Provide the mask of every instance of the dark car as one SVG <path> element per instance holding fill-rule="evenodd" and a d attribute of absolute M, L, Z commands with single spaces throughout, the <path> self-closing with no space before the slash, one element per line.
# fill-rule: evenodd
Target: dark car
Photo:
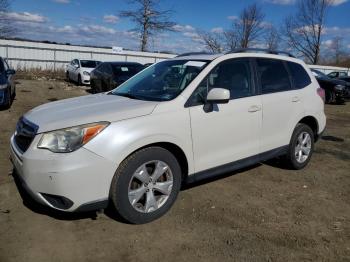
<path fill-rule="evenodd" d="M 0 106 L 2 107 L 9 108 L 11 105 L 14 98 L 16 94 L 15 86 L 15 82 L 13 78 L 14 74 L 15 74 L 15 70 L 11 69 L 8 64 L 7 61 L 0 57 Z"/>
<path fill-rule="evenodd" d="M 90 79 L 91 90 L 95 93 L 103 92 L 111 90 L 115 88 L 139 72 L 144 69 L 144 66 L 141 64 L 133 62 L 102 62 L 96 69 L 91 72 Z"/>
<path fill-rule="evenodd" d="M 316 78 L 319 83 L 320 87 L 324 89 L 325 91 L 326 98 L 325 102 L 328 103 L 342 102 L 344 99 L 349 97 L 350 87 L 350 83 L 348 83 L 342 80 L 337 79 L 333 79 L 329 77 L 320 71 L 315 69 L 311 69 Z"/>
<path fill-rule="evenodd" d="M 326 75 L 329 77 L 332 78 L 337 78 L 344 77 L 348 76 L 348 73 L 344 71 L 334 71 Z"/>

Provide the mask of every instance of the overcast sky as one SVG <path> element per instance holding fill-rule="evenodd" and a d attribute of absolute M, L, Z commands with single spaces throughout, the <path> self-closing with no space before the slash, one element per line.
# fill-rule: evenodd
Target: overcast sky
<path fill-rule="evenodd" d="M 135 26 L 125 18 L 119 18 L 119 11 L 132 8 L 128 1 L 118 0 L 13 0 L 10 16 L 18 25 L 20 29 L 18 36 L 36 40 L 47 40 L 66 43 L 108 46 L 120 46 L 130 49 L 138 49 L 139 44 L 137 36 L 132 30 Z M 198 39 L 197 30 L 221 31 L 229 27 L 233 20 L 244 7 L 255 1 L 225 0 L 208 1 L 192 0 L 162 0 L 160 5 L 162 9 L 174 9 L 173 21 L 177 23 L 175 27 L 176 32 L 159 34 L 151 41 L 150 50 L 166 50 L 174 52 L 197 51 L 203 49 L 202 42 Z M 327 17 L 325 33 L 323 37 L 324 46 L 330 45 L 333 36 L 343 36 L 345 47 L 350 52 L 350 0 L 335 0 L 334 5 L 330 10 Z M 284 18 L 295 11 L 295 0 L 257 0 L 266 15 L 266 23 L 272 23 L 279 28 Z"/>

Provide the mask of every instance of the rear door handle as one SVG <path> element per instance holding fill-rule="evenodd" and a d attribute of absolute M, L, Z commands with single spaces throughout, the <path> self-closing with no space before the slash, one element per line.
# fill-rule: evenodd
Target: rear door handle
<path fill-rule="evenodd" d="M 261 110 L 261 106 L 255 105 L 251 106 L 248 110 L 248 112 L 256 112 Z"/>
<path fill-rule="evenodd" d="M 301 99 L 297 96 L 296 96 L 292 98 L 292 102 L 299 102 L 300 100 Z"/>

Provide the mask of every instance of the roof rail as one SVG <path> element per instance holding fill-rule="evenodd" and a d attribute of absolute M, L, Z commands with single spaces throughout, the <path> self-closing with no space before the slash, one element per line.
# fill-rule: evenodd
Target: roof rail
<path fill-rule="evenodd" d="M 187 52 L 189 53 L 184 53 L 177 56 L 175 57 L 181 57 L 195 55 L 213 55 L 216 53 L 201 52 Z"/>
<path fill-rule="evenodd" d="M 237 53 L 252 52 L 260 52 L 277 55 L 281 55 L 279 54 L 285 55 L 294 58 L 296 57 L 288 52 L 283 51 L 273 50 L 258 48 L 238 48 L 240 49 L 235 49 L 225 54 Z"/>

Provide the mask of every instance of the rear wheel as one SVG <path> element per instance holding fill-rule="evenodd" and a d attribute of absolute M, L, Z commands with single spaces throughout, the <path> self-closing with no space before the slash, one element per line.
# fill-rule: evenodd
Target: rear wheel
<path fill-rule="evenodd" d="M 5 105 L 5 108 L 8 109 L 11 107 L 12 102 L 11 89 L 9 88 L 8 87 L 7 98 L 6 97 L 7 101 Z"/>
<path fill-rule="evenodd" d="M 286 157 L 286 163 L 290 168 L 295 169 L 302 169 L 307 165 L 311 158 L 314 148 L 314 134 L 311 128 L 304 124 L 301 123 L 296 126 L 291 139 Z"/>
<path fill-rule="evenodd" d="M 336 97 L 334 92 L 332 91 L 326 90 L 325 95 L 325 102 L 328 104 L 335 102 L 335 97 Z"/>
<path fill-rule="evenodd" d="M 171 207 L 175 201 L 181 186 L 181 170 L 178 162 L 174 156 L 168 150 L 158 147 L 150 147 L 138 151 L 130 156 L 122 162 L 115 174 L 112 182 L 110 195 L 113 205 L 120 216 L 130 223 L 137 224 L 143 224 L 154 220 L 165 214 Z"/>
<path fill-rule="evenodd" d="M 16 88 L 14 85 L 13 89 L 14 88 L 12 99 L 14 100 L 16 97 Z"/>

